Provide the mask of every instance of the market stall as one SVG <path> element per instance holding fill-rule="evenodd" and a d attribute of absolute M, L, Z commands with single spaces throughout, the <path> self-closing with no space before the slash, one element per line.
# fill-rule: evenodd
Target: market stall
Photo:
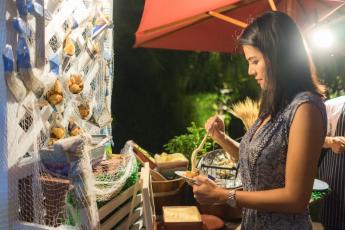
<path fill-rule="evenodd" d="M 1 152 L 0 191 L 0 229 L 125 229 L 132 228 L 141 229 L 145 224 L 147 229 L 153 229 L 155 213 L 168 215 L 173 219 L 173 213 L 183 209 L 174 210 L 162 206 L 184 205 L 192 196 L 183 192 L 191 188 L 186 185 L 184 175 L 178 177 L 175 172 L 180 170 L 187 171 L 188 160 L 184 158 L 175 162 L 165 162 L 158 158 L 154 161 L 147 160 L 134 142 L 128 142 L 120 154 L 111 154 L 111 100 L 113 80 L 113 42 L 112 0 L 11 0 L 0 2 L 0 51 L 3 59 L 0 63 L 0 126 L 4 131 L 0 139 Z M 212 165 L 205 160 L 198 162 L 198 169 L 219 180 L 227 188 L 237 188 L 241 186 L 241 182 L 237 175 L 236 165 L 226 168 L 222 164 Z M 195 207 L 187 207 L 186 211 L 193 214 L 199 227 L 202 218 Z M 137 158 L 144 164 L 148 161 L 139 178 Z M 192 159 L 192 170 L 196 165 L 196 160 Z M 227 160 L 223 154 L 218 161 Z M 224 209 L 222 214 L 228 211 Z"/>
<path fill-rule="evenodd" d="M 0 229 L 102 229 L 138 227 L 143 226 L 142 216 L 141 185 L 138 179 L 139 168 L 131 146 L 126 144 L 121 154 L 112 154 L 111 118 L 111 100 L 113 80 L 113 3 L 109 0 L 12 0 L 0 2 L 0 52 L 2 56 L 0 64 L 0 101 L 1 113 L 0 126 L 3 131 L 0 141 L 2 148 L 0 152 L 1 172 Z"/>

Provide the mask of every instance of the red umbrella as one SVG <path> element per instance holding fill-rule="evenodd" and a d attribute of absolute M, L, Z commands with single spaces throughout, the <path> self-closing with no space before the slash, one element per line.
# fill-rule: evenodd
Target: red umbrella
<path fill-rule="evenodd" d="M 340 8 L 345 2 L 341 1 L 306 0 L 302 1 L 290 0 L 282 0 L 274 2 L 274 0 L 199 0 L 146 0 L 145 6 L 140 25 L 136 33 L 136 41 L 134 47 L 163 48 L 169 49 L 186 50 L 205 51 L 232 52 L 236 51 L 236 40 L 242 29 L 254 18 L 266 11 L 279 9 L 278 10 L 286 12 L 293 17 L 302 28 L 313 25 L 331 16 L 339 16 Z"/>

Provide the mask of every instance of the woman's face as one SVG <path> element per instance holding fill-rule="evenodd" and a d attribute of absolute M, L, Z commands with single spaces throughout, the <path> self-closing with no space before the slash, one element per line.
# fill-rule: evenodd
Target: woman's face
<path fill-rule="evenodd" d="M 263 54 L 256 47 L 249 45 L 243 45 L 243 48 L 246 60 L 248 61 L 248 74 L 251 76 L 255 77 L 255 79 L 262 89 L 266 89 L 267 73 L 265 60 Z"/>

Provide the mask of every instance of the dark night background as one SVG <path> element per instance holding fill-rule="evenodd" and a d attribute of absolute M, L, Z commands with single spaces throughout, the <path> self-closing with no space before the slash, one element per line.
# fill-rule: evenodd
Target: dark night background
<path fill-rule="evenodd" d="M 207 117 L 213 114 L 215 104 L 219 103 L 221 89 L 229 90 L 227 103 L 234 103 L 247 97 L 256 98 L 258 94 L 258 88 L 255 82 L 247 76 L 247 67 L 246 62 L 240 54 L 231 55 L 215 53 L 178 51 L 158 49 L 132 48 L 135 39 L 134 34 L 139 24 L 144 4 L 144 0 L 114 0 L 114 82 L 112 102 L 114 153 L 119 152 L 127 140 L 133 140 L 145 149 L 153 153 L 159 153 L 163 151 L 163 145 L 167 143 L 169 139 L 186 132 L 186 128 L 194 121 L 201 128 Z M 339 42 L 337 52 L 312 52 L 319 72 L 319 76 L 329 88 L 329 97 L 344 95 L 345 77 L 344 44 Z M 238 119 L 231 118 L 230 125 L 227 130 L 231 132 L 231 136 L 236 137 L 243 135 L 243 127 Z M 336 36 L 340 42 L 345 40 L 345 20 L 341 20 L 331 25 L 337 32 Z"/>

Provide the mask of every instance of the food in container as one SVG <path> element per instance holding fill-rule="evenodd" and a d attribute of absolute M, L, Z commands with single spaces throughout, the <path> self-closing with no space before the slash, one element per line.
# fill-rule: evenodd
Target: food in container
<path fill-rule="evenodd" d="M 63 92 L 61 82 L 57 79 L 54 84 L 54 85 L 47 93 L 47 98 L 49 102 L 53 105 L 55 105 L 60 104 L 63 100 Z"/>
<path fill-rule="evenodd" d="M 168 154 L 164 152 L 159 155 L 160 154 L 155 154 L 154 159 L 155 157 L 156 163 L 172 162 L 181 161 L 188 161 L 186 157 L 181 153 L 178 153 Z"/>
<path fill-rule="evenodd" d="M 84 87 L 84 83 L 81 75 L 79 74 L 71 74 L 69 80 L 67 82 L 68 87 L 71 92 L 71 93 L 76 94 L 80 93 L 83 89 Z"/>
<path fill-rule="evenodd" d="M 48 98 L 49 102 L 54 105 L 56 105 L 62 102 L 63 98 L 63 96 L 58 94 L 52 94 L 54 95 L 50 95 Z"/>
<path fill-rule="evenodd" d="M 185 176 L 191 178 L 193 178 L 199 175 L 199 172 L 197 171 L 186 171 L 186 172 Z"/>
<path fill-rule="evenodd" d="M 65 130 L 63 128 L 59 127 L 55 127 L 51 128 L 51 137 L 54 138 L 59 139 L 63 138 L 65 134 Z"/>
<path fill-rule="evenodd" d="M 70 119 L 68 126 L 68 132 L 70 136 L 76 136 L 80 134 L 81 132 L 81 128 L 77 125 L 75 121 L 71 120 Z"/>
<path fill-rule="evenodd" d="M 90 108 L 88 104 L 87 103 L 83 103 L 78 106 L 78 107 L 80 115 L 83 119 L 87 118 L 89 116 L 90 112 Z"/>
<path fill-rule="evenodd" d="M 220 155 L 225 158 L 215 158 L 212 165 L 215 166 L 221 167 L 234 168 L 236 167 L 236 163 L 234 163 L 231 159 L 227 158 L 224 157 L 224 155 Z M 230 179 L 235 176 L 236 172 L 237 171 L 227 170 L 217 170 L 216 172 L 217 178 L 224 179 Z"/>
<path fill-rule="evenodd" d="M 59 118 L 59 114 L 55 113 L 53 113 L 52 118 L 53 116 L 53 120 L 52 123 L 50 127 L 50 138 L 48 142 L 48 145 L 52 145 L 57 141 L 65 137 L 65 129 L 61 122 L 60 122 Z"/>
<path fill-rule="evenodd" d="M 49 138 L 48 142 L 48 146 L 52 146 L 55 142 L 59 140 L 60 139 L 54 138 Z"/>
<path fill-rule="evenodd" d="M 207 153 L 203 156 L 199 162 L 198 167 L 202 174 L 210 175 L 216 179 L 217 183 L 220 187 L 227 188 L 237 188 L 242 186 L 241 179 L 238 174 L 238 163 L 235 163 L 229 154 L 222 149 L 218 149 Z"/>
<path fill-rule="evenodd" d="M 195 171 L 175 171 L 174 173 L 179 176 L 183 178 L 191 185 L 198 184 L 198 182 L 193 178 L 199 175 L 199 172 Z"/>
<path fill-rule="evenodd" d="M 174 172 L 178 170 L 187 170 L 188 164 L 189 163 L 187 159 L 182 153 L 178 153 L 168 154 L 163 152 L 161 155 L 156 154 L 154 157 L 155 159 L 158 171 L 166 177 L 166 178 L 171 179 L 175 177 L 175 173 Z"/>
<path fill-rule="evenodd" d="M 105 175 L 103 176 L 115 175 L 119 171 L 119 167 L 120 168 L 124 158 L 121 156 L 113 156 L 112 158 L 107 160 L 103 160 L 92 166 L 93 171 L 94 175 L 98 176 Z M 100 179 L 99 177 L 98 179 Z"/>
<path fill-rule="evenodd" d="M 63 46 L 64 54 L 71 56 L 73 56 L 75 52 L 75 46 L 72 40 L 73 39 L 67 38 L 64 41 Z"/>
<path fill-rule="evenodd" d="M 63 58 L 62 65 L 62 69 L 64 72 L 69 63 L 71 59 L 71 58 L 75 53 L 76 48 L 75 47 L 73 40 L 67 37 L 64 41 L 63 44 Z"/>

